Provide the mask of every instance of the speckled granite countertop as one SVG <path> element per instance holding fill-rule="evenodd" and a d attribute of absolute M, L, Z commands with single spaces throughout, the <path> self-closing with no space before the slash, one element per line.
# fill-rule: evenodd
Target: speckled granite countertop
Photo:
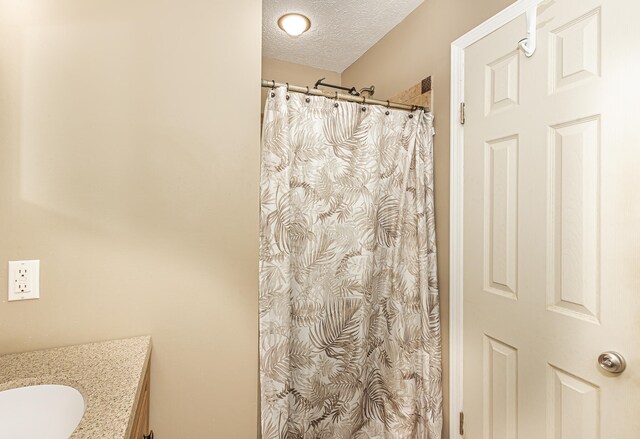
<path fill-rule="evenodd" d="M 129 437 L 141 388 L 151 351 L 151 339 L 147 336 L 127 339 L 101 342 L 0 356 L 0 391 L 20 387 L 41 384 L 63 384 L 76 388 L 85 398 L 86 411 L 80 423 L 71 437 L 73 439 L 125 439 Z"/>

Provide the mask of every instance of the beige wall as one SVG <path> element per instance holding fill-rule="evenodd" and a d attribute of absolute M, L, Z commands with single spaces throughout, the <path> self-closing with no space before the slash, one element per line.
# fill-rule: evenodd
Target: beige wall
<path fill-rule="evenodd" d="M 319 78 L 327 77 L 325 82 L 337 85 L 341 85 L 341 77 L 340 73 L 315 68 L 308 66 L 267 58 L 262 58 L 262 78 L 268 80 L 273 80 L 284 83 L 288 82 L 292 85 L 307 86 L 312 87 Z M 268 89 L 263 89 L 262 96 L 262 107 L 263 109 Z"/>
<path fill-rule="evenodd" d="M 0 354 L 150 333 L 154 343 L 151 400 L 151 424 L 158 438 L 256 438 L 257 402 L 257 234 L 261 37 L 261 1 L 192 0 L 187 7 L 179 0 L 117 0 L 94 2 L 83 0 L 0 0 L 0 283 Z M 41 300 L 6 303 L 7 260 L 41 259 Z"/>
<path fill-rule="evenodd" d="M 449 177 L 450 43 L 457 38 L 510 4 L 514 0 L 425 0 L 424 3 L 352 65 L 341 74 L 344 84 L 376 84 L 376 98 L 384 99 L 410 87 L 431 74 L 433 87 L 433 109 L 437 134 L 434 142 L 436 220 L 438 237 L 439 263 L 439 274 L 442 306 L 443 348 L 445 399 L 445 411 L 448 407 L 448 334 L 449 248 Z"/>

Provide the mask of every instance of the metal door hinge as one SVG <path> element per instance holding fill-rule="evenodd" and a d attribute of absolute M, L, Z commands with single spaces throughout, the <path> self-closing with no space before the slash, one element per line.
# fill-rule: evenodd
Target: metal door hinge
<path fill-rule="evenodd" d="M 461 103 L 460 104 L 460 124 L 464 125 L 466 120 L 465 111 L 465 107 L 466 107 L 464 102 L 463 102 Z"/>
<path fill-rule="evenodd" d="M 463 436 L 464 434 L 464 413 L 462 412 L 460 412 L 459 417 L 459 432 L 460 436 Z"/>

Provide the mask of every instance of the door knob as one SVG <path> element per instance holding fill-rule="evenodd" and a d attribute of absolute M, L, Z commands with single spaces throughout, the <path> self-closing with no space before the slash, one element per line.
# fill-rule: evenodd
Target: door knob
<path fill-rule="evenodd" d="M 626 362 L 623 356 L 617 352 L 609 351 L 601 354 L 598 358 L 598 362 L 601 368 L 607 372 L 614 374 L 621 374 L 626 368 Z"/>

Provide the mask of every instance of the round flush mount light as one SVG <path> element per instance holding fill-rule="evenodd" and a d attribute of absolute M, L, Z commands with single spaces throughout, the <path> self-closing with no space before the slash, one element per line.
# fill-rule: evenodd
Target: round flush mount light
<path fill-rule="evenodd" d="M 301 14 L 297 13 L 288 13 L 279 18 L 278 22 L 278 26 L 285 32 L 291 36 L 298 36 L 307 31 L 310 27 L 311 23 L 309 19 L 305 16 Z"/>

